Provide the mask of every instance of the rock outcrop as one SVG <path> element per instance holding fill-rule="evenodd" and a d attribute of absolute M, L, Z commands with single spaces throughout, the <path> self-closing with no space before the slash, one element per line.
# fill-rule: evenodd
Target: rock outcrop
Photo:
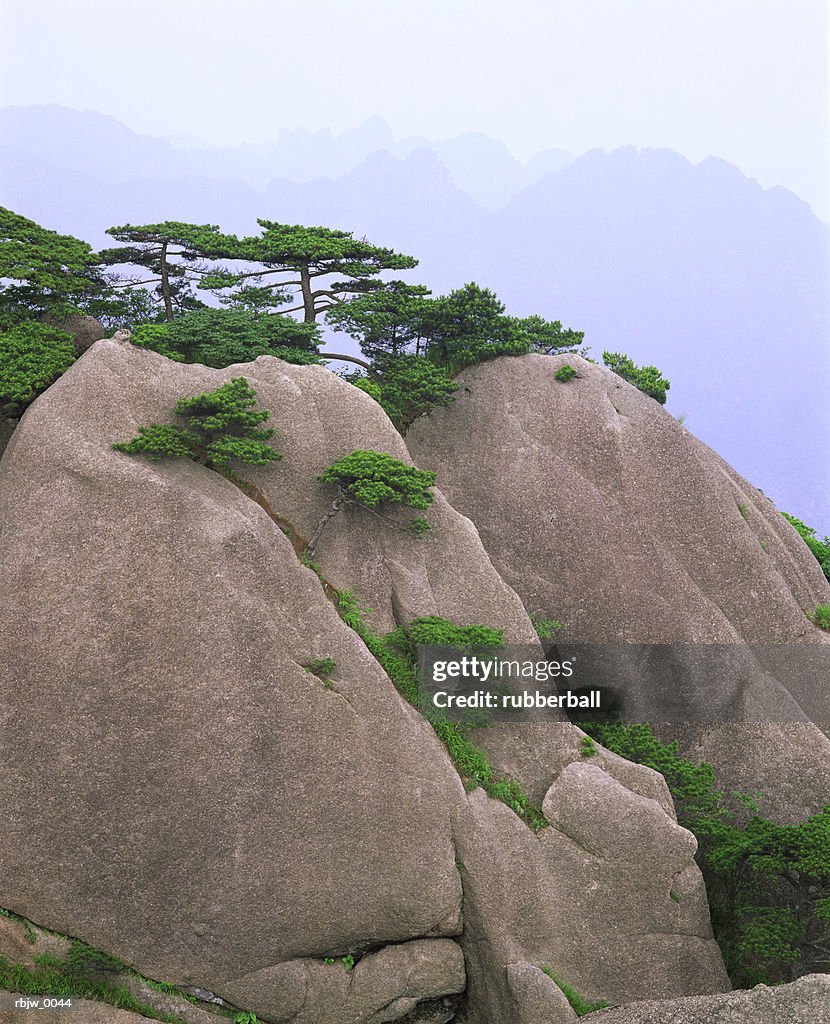
<path fill-rule="evenodd" d="M 581 732 L 565 722 L 539 723 L 515 730 L 517 771 L 529 779 L 555 824 L 535 835 L 509 808 L 465 789 L 433 730 L 400 696 L 357 635 L 341 620 L 315 574 L 300 563 L 294 543 L 308 535 L 332 499 L 315 477 L 329 462 L 355 448 L 373 448 L 409 460 L 407 450 L 373 400 L 321 368 L 290 366 L 269 358 L 223 370 L 177 364 L 123 342 L 101 340 L 28 409 L 0 466 L 0 558 L 6 602 L 0 628 L 3 719 L 0 794 L 8 822 L 0 837 L 0 905 L 115 954 L 151 978 L 204 988 L 276 1019 L 302 1021 L 324 1012 L 341 1021 L 437 1020 L 464 984 L 467 1024 L 504 1020 L 535 1024 L 544 983 L 531 971 L 548 962 L 584 991 L 616 1000 L 720 991 L 729 986 L 705 916 L 692 836 L 677 827 L 661 777 L 599 750 L 590 768 L 579 763 Z M 317 558 L 330 585 L 354 590 L 379 632 L 420 613 L 503 626 L 511 639 L 528 641 L 534 633 L 520 601 L 492 566 L 473 525 L 438 493 L 426 540 L 397 531 L 354 508 L 335 517 L 321 540 Z M 245 374 L 270 415 L 283 461 L 245 476 L 256 486 L 257 501 L 218 474 L 187 460 L 157 464 L 112 451 L 144 424 L 168 421 L 174 402 Z M 643 836 L 629 833 L 612 852 L 602 815 L 613 810 L 642 823 L 653 867 L 648 879 L 634 869 Z M 303 666 L 324 657 L 337 663 L 328 685 Z M 609 906 L 589 900 L 592 888 L 615 895 Z"/>
<path fill-rule="evenodd" d="M 599 768 L 572 764 L 549 790 L 544 810 L 553 824 L 534 838 L 504 805 L 488 799 L 480 790 L 469 795 L 471 816 L 458 831 L 458 854 L 464 893 L 464 946 L 467 963 L 467 1003 L 470 1022 L 510 1021 L 514 1024 L 537 1024 L 531 1007 L 517 1007 L 515 977 L 504 987 L 504 967 L 524 962 L 540 968 L 546 965 L 586 997 L 622 1002 L 667 990 L 697 992 L 715 982 L 721 991 L 730 985 L 714 954 L 705 895 L 699 884 L 697 869 L 690 860 L 696 844 L 691 834 L 675 825 L 669 827 L 658 803 L 634 797 Z M 607 837 L 622 814 L 632 822 L 650 823 L 650 832 L 632 844 L 625 831 L 610 845 Z"/>
<path fill-rule="evenodd" d="M 76 353 L 79 356 L 89 349 L 95 342 L 105 337 L 106 333 L 105 329 L 97 319 L 91 316 L 78 314 L 74 314 L 66 318 L 58 320 L 50 317 L 45 318 L 47 322 L 69 334 L 72 339 Z"/>
<path fill-rule="evenodd" d="M 654 401 L 610 371 L 574 356 L 529 356 L 498 359 L 462 371 L 457 401 L 414 422 L 406 441 L 416 460 L 439 471 L 439 485 L 458 508 L 469 510 L 497 568 L 534 612 L 565 614 L 569 637 L 593 642 L 632 641 L 644 643 L 797 643 L 816 633 L 803 612 L 830 598 L 830 588 L 802 541 L 767 498 L 738 475 Z M 556 380 L 555 371 L 567 361 L 579 371 L 567 384 Z"/>
<path fill-rule="evenodd" d="M 565 622 L 558 643 L 618 644 L 613 678 L 637 677 L 640 695 L 651 701 L 648 719 L 660 721 L 660 685 L 686 686 L 689 707 L 707 709 L 709 720 L 683 728 L 687 746 L 720 766 L 726 783 L 767 794 L 765 809 L 787 820 L 815 812 L 830 799 L 830 743 L 817 725 L 830 719 L 828 689 L 809 667 L 793 672 L 813 646 L 826 673 L 830 642 L 804 614 L 830 599 L 830 589 L 810 551 L 772 504 L 654 401 L 608 370 L 574 356 L 529 356 L 499 359 L 463 371 L 455 403 L 415 422 L 406 438 L 415 461 L 438 471 L 438 483 L 454 506 L 474 521 L 492 562 L 530 612 Z M 669 645 L 660 664 L 630 668 L 624 644 Z M 785 669 L 763 645 L 791 645 Z M 573 381 L 559 382 L 554 372 L 567 361 L 579 371 Z M 741 729 L 740 743 L 735 743 L 735 726 L 742 722 L 754 723 Z M 694 663 L 707 650 L 707 665 Z"/>

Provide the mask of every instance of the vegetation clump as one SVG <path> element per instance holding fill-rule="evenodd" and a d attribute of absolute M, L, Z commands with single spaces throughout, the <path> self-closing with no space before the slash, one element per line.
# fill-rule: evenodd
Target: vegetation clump
<path fill-rule="evenodd" d="M 153 462 L 165 457 L 188 457 L 209 468 L 225 470 L 233 459 L 255 466 L 262 466 L 282 457 L 265 442 L 275 434 L 272 428 L 261 429 L 261 425 L 270 415 L 267 410 L 255 410 L 256 394 L 244 377 L 234 378 L 214 391 L 179 400 L 175 406 L 175 413 L 186 421 L 187 426 L 152 424 L 148 427 L 140 427 L 138 435 L 129 442 L 113 444 L 113 449 L 129 454 L 144 454 Z"/>
<path fill-rule="evenodd" d="M 803 539 L 819 563 L 826 578 L 830 581 L 830 537 L 825 536 L 823 539 L 819 539 L 814 529 L 806 525 L 800 519 L 782 511 L 783 516 L 793 527 Z"/>
<path fill-rule="evenodd" d="M 46 952 L 35 954 L 33 967 L 12 962 L 7 955 L 0 954 L 0 991 L 15 992 L 35 997 L 50 997 L 56 1000 L 76 1001 L 81 998 L 102 1002 L 168 1024 L 183 1024 L 188 1017 L 188 1007 L 184 1005 L 174 1013 L 167 1012 L 154 1005 L 151 990 L 197 1006 L 198 997 L 171 984 L 146 977 L 116 957 L 78 940 L 41 927 L 40 932 L 68 940 L 69 948 L 63 957 Z M 224 1004 L 216 1010 L 221 1019 L 232 1019 L 235 1024 L 257 1024 L 257 1016 L 250 1011 L 241 1011 Z M 34 946 L 39 936 L 28 920 L 0 907 L 0 916 L 19 922 L 27 940 Z M 65 1004 L 55 1009 L 70 1008 Z"/>
<path fill-rule="evenodd" d="M 389 455 L 373 451 L 358 450 L 338 460 L 327 468 L 319 477 L 321 481 L 336 484 L 343 495 L 369 509 L 375 509 L 384 502 L 403 503 L 417 509 L 427 509 L 434 499 L 429 489 L 435 484 L 436 473 L 409 466 Z"/>
<path fill-rule="evenodd" d="M 662 376 L 661 372 L 652 365 L 639 367 L 627 356 L 620 353 L 603 351 L 603 363 L 616 374 L 629 382 L 645 394 L 653 398 L 661 404 L 665 404 L 667 399 L 667 392 L 670 388 L 670 382 Z"/>
<path fill-rule="evenodd" d="M 171 322 L 142 324 L 136 329 L 131 339 L 134 344 L 150 349 L 177 361 L 201 364 L 216 368 L 222 368 L 238 363 L 251 361 L 263 355 L 273 356 L 294 364 L 312 364 L 321 362 L 317 350 L 320 340 L 319 330 L 316 324 L 299 323 L 291 318 L 274 314 L 237 310 L 203 308 L 186 312 Z"/>
<path fill-rule="evenodd" d="M 679 823 L 693 832 L 698 841 L 697 858 L 707 884 L 713 928 L 734 986 L 744 988 L 787 981 L 806 973 L 822 970 L 830 955 L 830 806 L 796 825 L 782 825 L 763 817 L 755 799 L 733 793 L 735 805 L 717 788 L 713 768 L 704 762 L 698 765 L 679 755 L 677 742 L 661 743 L 646 724 L 584 723 L 580 727 L 604 746 L 627 759 L 653 767 L 664 776 L 674 799 Z"/>
<path fill-rule="evenodd" d="M 559 620 L 548 618 L 543 615 L 532 615 L 531 621 L 538 637 L 541 640 L 547 640 L 553 638 L 560 629 L 564 628 L 564 624 Z"/>
<path fill-rule="evenodd" d="M 105 278 L 98 267 L 95 255 L 89 245 L 76 238 L 45 229 L 37 223 L 0 206 L 0 327 L 6 328 L 28 321 L 36 321 L 45 316 L 61 319 L 75 313 L 82 312 L 91 300 L 102 295 L 106 290 Z"/>
<path fill-rule="evenodd" d="M 320 659 L 313 659 L 305 663 L 303 667 L 309 672 L 324 681 L 328 680 L 336 670 L 336 663 L 334 659 L 328 657 Z"/>
<path fill-rule="evenodd" d="M 117 1007 L 172 1024 L 181 1024 L 179 1017 L 160 1011 L 138 999 L 123 981 L 125 974 L 141 978 L 119 960 L 77 940 L 72 940 L 66 960 L 47 953 L 36 954 L 33 968 L 13 963 L 7 957 L 0 955 L 0 990 L 15 992 L 34 997 L 46 996 L 55 999 L 76 1000 L 81 998 L 101 1001 Z M 187 998 L 186 994 L 176 991 L 177 995 Z"/>
<path fill-rule="evenodd" d="M 559 368 L 554 375 L 556 380 L 560 382 L 567 383 L 577 376 L 577 370 L 571 365 L 566 363 Z"/>
<path fill-rule="evenodd" d="M 450 405 L 459 387 L 445 369 L 422 357 L 410 354 L 395 356 L 379 356 L 373 365 L 378 379 L 372 382 L 378 390 L 377 399 L 398 430 L 403 434 L 416 418 L 434 409 Z"/>
<path fill-rule="evenodd" d="M 381 507 L 397 504 L 404 504 L 412 508 L 426 510 L 434 500 L 430 489 L 435 483 L 436 473 L 410 466 L 387 454 L 368 450 L 357 450 L 331 464 L 318 478 L 321 482 L 335 484 L 339 493 L 319 523 L 307 546 L 307 557 L 313 559 L 317 544 L 326 526 L 342 508 L 350 504 L 359 505 L 378 515 L 389 525 L 396 525 L 389 517 L 377 511 Z M 430 526 L 422 516 L 410 521 L 409 527 L 420 537 Z"/>
<path fill-rule="evenodd" d="M 595 743 L 591 736 L 585 735 L 581 742 L 581 748 L 580 753 L 583 758 L 593 757 L 597 754 Z"/>
<path fill-rule="evenodd" d="M 812 621 L 821 629 L 825 631 L 830 631 L 830 604 L 825 603 L 817 605 L 811 617 Z"/>
<path fill-rule="evenodd" d="M 456 626 L 440 615 L 415 618 L 406 628 L 404 633 L 414 646 L 450 647 L 468 655 L 476 654 L 481 655 L 491 654 L 503 646 L 503 630 L 481 625 Z"/>
<path fill-rule="evenodd" d="M 0 331 L 0 416 L 18 416 L 44 390 L 50 385 L 75 361 L 76 355 L 71 337 L 64 331 L 41 322 L 24 322 Z"/>

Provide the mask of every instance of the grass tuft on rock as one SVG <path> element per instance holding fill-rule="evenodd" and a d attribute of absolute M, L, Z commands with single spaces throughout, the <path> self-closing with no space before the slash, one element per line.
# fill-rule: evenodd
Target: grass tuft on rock
<path fill-rule="evenodd" d="M 553 970 L 549 965 L 543 965 L 542 970 L 559 988 L 564 994 L 575 1014 L 580 1017 L 601 1009 L 607 1008 L 610 1004 L 606 1000 L 588 1001 L 558 975 Z"/>

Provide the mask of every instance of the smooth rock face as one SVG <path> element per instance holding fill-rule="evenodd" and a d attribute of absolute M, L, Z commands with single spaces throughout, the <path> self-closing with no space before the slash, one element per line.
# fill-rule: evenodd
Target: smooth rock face
<path fill-rule="evenodd" d="M 653 400 L 611 372 L 575 356 L 528 356 L 499 359 L 467 369 L 459 376 L 459 398 L 415 422 L 406 437 L 415 460 L 438 470 L 438 484 L 451 501 L 472 516 L 498 570 L 518 591 L 530 611 L 558 617 L 566 623 L 569 638 L 593 642 L 623 640 L 642 643 L 731 642 L 775 643 L 799 640 L 818 632 L 807 621 L 803 610 L 830 598 L 830 587 L 804 544 L 767 498 L 740 477 Z M 566 384 L 556 380 L 553 373 L 566 361 L 578 369 L 578 377 Z"/>
<path fill-rule="evenodd" d="M 307 538 L 331 500 L 316 477 L 333 459 L 360 447 L 408 457 L 402 442 L 373 400 L 321 368 L 289 366 L 271 358 L 223 370 L 177 364 L 123 342 L 100 341 L 27 411 L 0 466 L 0 558 L 3 592 L 15 595 L 0 621 L 0 798 L 8 823 L 0 833 L 0 905 L 112 953 L 155 979 L 205 988 L 242 1006 L 255 997 L 296 1017 L 306 1003 L 363 1020 L 440 1018 L 446 993 L 458 992 L 457 937 L 466 958 L 472 1024 L 531 1019 L 541 980 L 507 977 L 510 964 L 592 965 L 568 979 L 588 994 L 628 997 L 717 991 L 728 986 L 719 953 L 697 911 L 703 886 L 659 775 L 598 750 L 592 772 L 577 772 L 579 799 L 607 800 L 647 815 L 659 868 L 632 922 L 620 921 L 616 950 L 597 964 L 592 955 L 605 906 L 585 902 L 579 927 L 570 908 L 589 868 L 632 914 L 634 848 L 587 866 L 560 855 L 557 828 L 535 835 L 506 807 L 465 791 L 442 746 L 422 718 L 403 701 L 355 633 L 341 621 L 315 575 L 301 565 L 288 537 L 260 505 L 216 473 L 187 460 L 155 464 L 111 450 L 151 422 L 169 422 L 174 402 L 245 374 L 278 431 L 273 444 L 286 458 L 261 471 L 244 471 L 274 513 Z M 379 631 L 420 613 L 504 627 L 510 639 L 528 641 L 533 630 L 518 597 L 497 575 L 472 525 L 437 493 L 428 536 L 421 541 L 349 508 L 329 524 L 317 555 L 327 579 L 371 605 Z M 561 826 L 594 834 L 566 798 L 583 734 L 565 721 L 487 730 L 495 767 L 514 770 L 540 802 L 552 785 Z M 668 868 L 677 872 L 689 901 L 661 924 L 656 947 L 641 932 L 656 900 L 668 900 Z M 346 996 L 324 959 L 357 958 Z M 330 689 L 302 666 L 320 657 L 336 660 Z M 618 963 L 625 961 L 636 981 L 625 991 Z M 452 950 L 438 969 L 430 958 L 437 949 Z M 686 960 L 700 965 L 689 981 Z"/>
<path fill-rule="evenodd" d="M 529 612 L 565 622 L 558 642 L 724 645 L 713 694 L 700 695 L 700 703 L 715 699 L 715 719 L 729 725 L 686 728 L 687 742 L 728 772 L 736 756 L 726 757 L 727 748 L 737 749 L 741 765 L 730 777 L 737 784 L 769 793 L 766 809 L 785 819 L 816 812 L 830 797 L 830 743 L 814 723 L 829 718 L 827 688 L 810 673 L 793 683 L 769 660 L 761 664 L 747 644 L 816 645 L 826 666 L 829 639 L 808 621 L 805 612 L 830 599 L 830 588 L 812 554 L 767 498 L 741 478 L 654 401 L 606 369 L 574 356 L 530 356 L 498 359 L 463 371 L 457 401 L 414 422 L 406 437 L 415 461 L 438 471 L 438 483 L 451 502 L 474 521 L 496 569 L 519 594 Z M 693 648 L 671 647 L 670 678 L 691 678 L 690 703 L 695 704 Z M 665 665 L 633 672 L 620 654 L 616 676 L 635 675 L 649 695 L 666 679 Z M 568 384 L 555 380 L 555 370 L 569 361 L 579 372 Z M 735 721 L 757 721 L 761 728 L 735 741 Z M 659 721 L 659 703 L 652 704 L 650 719 Z"/>
<path fill-rule="evenodd" d="M 751 990 L 710 996 L 702 996 L 664 1001 L 643 1002 L 599 1012 L 591 1017 L 592 1024 L 694 1024 L 830 1024 L 830 974 L 806 975 L 792 984 L 770 987 L 761 985 Z"/>

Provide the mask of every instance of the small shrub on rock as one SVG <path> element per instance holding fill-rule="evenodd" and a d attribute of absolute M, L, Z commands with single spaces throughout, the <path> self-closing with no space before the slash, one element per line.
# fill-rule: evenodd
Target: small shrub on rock
<path fill-rule="evenodd" d="M 586 735 L 582 740 L 580 753 L 583 758 L 592 757 L 596 755 L 596 747 L 592 738 Z"/>
<path fill-rule="evenodd" d="M 140 427 L 138 435 L 129 442 L 113 444 L 113 449 L 129 454 L 144 454 L 152 461 L 173 457 L 188 457 L 210 468 L 224 470 L 234 460 L 261 467 L 282 456 L 265 443 L 274 433 L 273 429 L 259 429 L 270 414 L 267 410 L 254 410 L 256 393 L 244 378 L 234 378 L 214 391 L 176 402 L 175 413 L 186 421 L 187 426 L 152 424 L 148 427 Z"/>
<path fill-rule="evenodd" d="M 376 513 L 389 525 L 398 525 L 377 510 L 381 507 L 396 504 L 405 504 L 416 509 L 427 509 L 434 499 L 429 489 L 435 484 L 436 473 L 409 466 L 388 454 L 365 450 L 357 450 L 331 464 L 319 477 L 320 482 L 337 484 L 339 493 L 320 522 L 306 549 L 308 559 L 313 558 L 317 543 L 325 527 L 342 508 L 349 504 L 357 504 Z M 419 537 L 430 528 L 428 522 L 421 517 L 410 522 L 410 527 Z"/>
<path fill-rule="evenodd" d="M 661 372 L 652 365 L 639 367 L 626 355 L 619 353 L 603 351 L 603 363 L 616 374 L 629 382 L 645 394 L 653 398 L 661 404 L 665 404 L 667 399 L 667 392 L 670 388 L 670 382 L 662 376 Z"/>
<path fill-rule="evenodd" d="M 337 484 L 342 494 L 369 509 L 375 509 L 384 502 L 403 503 L 418 509 L 427 509 L 434 499 L 429 490 L 435 483 L 436 473 L 409 466 L 389 455 L 372 451 L 358 450 L 338 460 L 326 469 L 319 477 L 321 481 Z"/>
<path fill-rule="evenodd" d="M 330 657 L 320 659 L 312 659 L 303 666 L 307 671 L 325 681 L 336 671 L 336 662 Z"/>
<path fill-rule="evenodd" d="M 822 540 L 818 537 L 814 528 L 808 526 L 795 516 L 782 512 L 783 516 L 793 527 L 805 542 L 819 563 L 826 578 L 830 581 L 830 537 L 825 536 Z"/>
<path fill-rule="evenodd" d="M 553 638 L 558 630 L 562 629 L 564 625 L 561 621 L 548 618 L 542 615 L 532 615 L 531 621 L 539 639 L 544 640 Z"/>

